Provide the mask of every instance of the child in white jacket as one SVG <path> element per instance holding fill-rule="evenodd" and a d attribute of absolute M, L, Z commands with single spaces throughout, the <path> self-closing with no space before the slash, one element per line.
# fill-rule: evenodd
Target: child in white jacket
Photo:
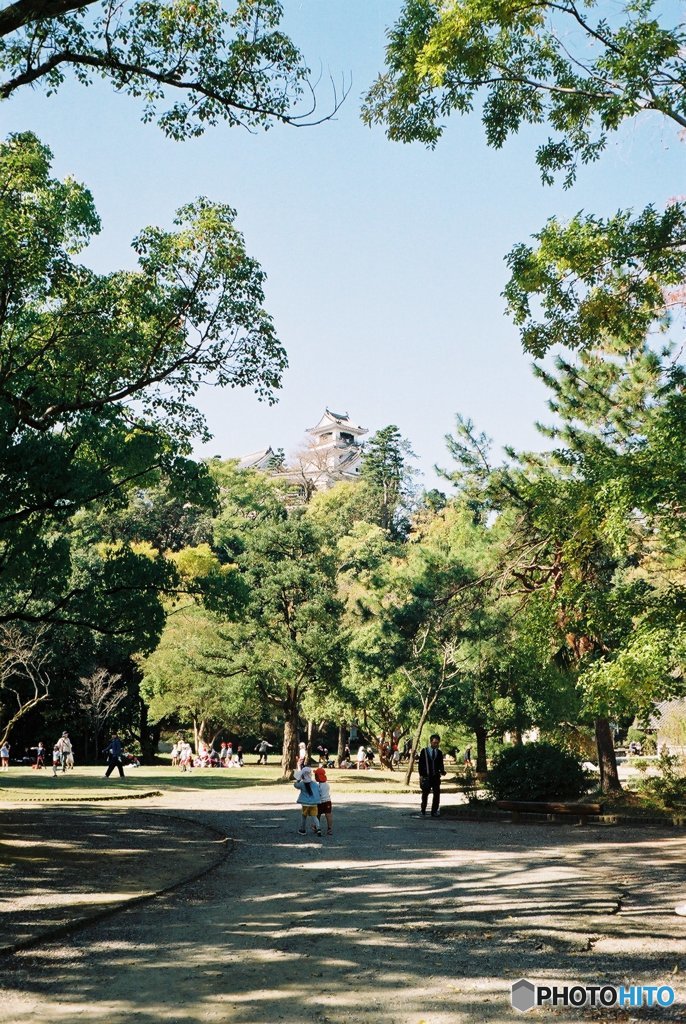
<path fill-rule="evenodd" d="M 327 835 L 332 835 L 333 830 L 332 805 L 330 795 L 330 785 L 327 780 L 325 768 L 321 767 L 315 771 L 315 779 L 319 786 L 320 794 L 320 800 L 318 806 L 318 817 L 325 815 L 327 824 Z"/>
<path fill-rule="evenodd" d="M 301 824 L 298 830 L 300 834 L 306 834 L 307 817 L 312 818 L 313 830 L 317 835 L 322 835 L 319 824 L 318 807 L 320 800 L 320 791 L 318 783 L 313 780 L 311 768 L 306 766 L 294 773 L 294 787 L 299 790 L 297 801 L 301 806 L 302 814 Z"/>

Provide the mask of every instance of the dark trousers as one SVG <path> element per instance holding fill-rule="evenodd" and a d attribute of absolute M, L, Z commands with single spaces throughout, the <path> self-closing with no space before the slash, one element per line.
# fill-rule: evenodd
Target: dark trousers
<path fill-rule="evenodd" d="M 118 768 L 119 776 L 123 778 L 124 774 L 123 767 L 120 759 L 115 757 L 109 756 L 108 761 L 108 765 L 107 770 L 105 774 L 106 777 L 109 777 L 115 767 Z"/>
<path fill-rule="evenodd" d="M 441 776 L 437 774 L 433 776 L 423 776 L 420 783 L 421 787 L 421 808 L 422 812 L 426 811 L 427 804 L 429 793 L 432 793 L 432 800 L 431 813 L 434 814 L 439 810 L 440 802 L 440 794 Z"/>

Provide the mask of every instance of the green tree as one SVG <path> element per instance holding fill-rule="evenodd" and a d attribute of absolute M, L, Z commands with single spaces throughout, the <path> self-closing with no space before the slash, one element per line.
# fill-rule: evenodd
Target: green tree
<path fill-rule="evenodd" d="M 176 609 L 170 608 L 163 634 L 155 651 L 140 662 L 143 674 L 141 691 L 149 706 L 151 721 L 164 722 L 181 728 L 192 727 L 196 751 L 200 740 L 211 740 L 223 729 L 245 732 L 260 730 L 264 711 L 259 692 L 232 659 L 234 639 L 225 623 L 193 601 Z"/>
<path fill-rule="evenodd" d="M 268 126 L 274 121 L 296 124 L 310 123 L 316 104 L 308 70 L 299 51 L 280 28 L 282 5 L 276 0 L 237 0 L 228 8 L 214 0 L 146 0 L 115 5 L 109 0 L 16 0 L 0 11 L 0 99 L 6 99 L 25 86 L 42 86 L 48 94 L 56 91 L 70 72 L 84 86 L 98 76 L 110 82 L 115 89 L 142 100 L 143 121 L 156 120 L 166 134 L 177 139 L 200 135 L 205 128 L 221 121 L 251 129 Z"/>
<path fill-rule="evenodd" d="M 463 421 L 453 452 L 468 451 L 463 463 L 465 488 L 474 496 L 481 490 L 484 504 L 510 517 L 512 533 L 502 552 L 503 585 L 509 593 L 548 607 L 549 642 L 555 646 L 555 660 L 572 671 L 580 697 L 579 713 L 594 719 L 602 788 L 620 789 L 609 719 L 638 711 L 676 691 L 675 671 L 683 664 L 683 591 L 674 585 L 664 586 L 644 562 L 653 559 L 662 519 L 674 520 L 667 497 L 674 484 L 660 477 L 659 460 L 645 476 L 640 472 L 646 448 L 655 448 L 651 425 L 660 422 L 672 395 L 650 352 L 627 353 L 624 361 L 616 349 L 604 360 L 599 349 L 580 375 L 575 367 L 558 366 L 558 374 L 540 371 L 555 393 L 551 404 L 561 420 L 552 431 L 560 446 L 551 453 L 518 456 L 505 468 L 475 472 L 474 450 L 483 448 L 482 437 L 470 447 L 468 424 Z M 589 386 L 595 401 L 583 402 L 581 393 Z"/>
<path fill-rule="evenodd" d="M 248 687 L 254 687 L 265 704 L 279 711 L 284 729 L 282 760 L 284 778 L 291 773 L 297 760 L 299 717 L 305 695 L 321 694 L 328 702 L 339 683 L 345 652 L 345 639 L 341 627 L 342 606 L 338 597 L 336 553 L 329 534 L 302 509 L 286 510 L 280 481 L 255 472 L 240 471 L 229 462 L 213 468 L 219 487 L 222 510 L 214 524 L 214 546 L 221 560 L 235 563 L 246 598 L 242 608 L 226 615 L 227 658 Z"/>
<path fill-rule="evenodd" d="M 191 400 L 204 379 L 229 387 L 249 386 L 270 401 L 286 360 L 262 303 L 263 272 L 246 254 L 230 209 L 201 200 L 180 212 L 175 233 L 146 228 L 133 243 L 140 261 L 138 271 L 96 275 L 72 259 L 100 226 L 89 192 L 72 180 L 62 183 L 50 177 L 50 151 L 27 133 L 0 145 L 0 297 L 0 470 L 4 483 L 0 500 L 0 622 L 51 622 L 139 635 L 141 650 L 151 643 L 163 623 L 157 593 L 174 585 L 173 567 L 160 557 L 151 558 L 125 543 L 98 546 L 103 533 L 85 509 L 106 511 L 126 505 L 133 487 L 152 485 L 162 474 L 193 499 L 205 486 L 202 472 L 187 459 L 191 438 L 205 427 Z"/>
<path fill-rule="evenodd" d="M 452 113 L 467 114 L 479 108 L 489 146 L 500 147 L 525 124 L 546 124 L 553 133 L 537 150 L 536 157 L 543 179 L 550 182 L 558 171 L 565 171 L 568 186 L 573 180 L 578 164 L 598 159 L 610 135 L 629 119 L 644 111 L 656 111 L 682 128 L 686 126 L 686 33 L 655 0 L 628 1 L 603 14 L 590 0 L 515 4 L 498 0 L 407 0 L 396 24 L 389 32 L 385 69 L 368 93 L 363 115 L 368 122 L 384 122 L 390 138 L 406 142 L 418 140 L 434 147 L 444 130 L 445 119 Z"/>
<path fill-rule="evenodd" d="M 365 713 L 381 722 L 387 732 L 401 722 L 413 735 L 412 751 L 407 777 L 409 781 L 425 724 L 447 715 L 454 691 L 461 685 L 471 661 L 470 643 L 477 625 L 482 598 L 479 575 L 482 552 L 477 553 L 478 545 L 467 538 L 476 529 L 467 513 L 449 506 L 430 522 L 421 536 L 414 536 L 414 542 L 395 556 L 371 563 L 362 580 L 363 590 L 356 583 L 348 595 L 349 616 L 357 622 L 351 627 L 350 664 L 347 676 L 348 685 L 355 691 Z M 359 573 L 353 560 L 350 573 Z"/>
<path fill-rule="evenodd" d="M 402 536 L 409 527 L 408 515 L 413 506 L 415 497 L 412 482 L 415 475 L 409 460 L 415 457 L 408 440 L 403 438 L 397 426 L 389 425 L 376 432 L 365 445 L 360 470 L 360 477 L 368 486 L 372 502 L 369 519 L 397 537 Z"/>
<path fill-rule="evenodd" d="M 126 506 L 98 509 L 95 513 L 104 537 L 113 542 L 117 540 L 149 544 L 157 550 L 177 552 L 186 547 L 192 547 L 212 540 L 212 517 L 216 509 L 216 488 L 205 464 L 187 460 L 176 465 L 176 472 L 173 479 L 152 473 L 150 486 L 131 489 Z"/>
<path fill-rule="evenodd" d="M 268 522 L 249 531 L 245 552 L 236 559 L 248 585 L 249 597 L 241 640 L 242 657 L 247 674 L 257 687 L 266 702 L 280 710 L 284 724 L 282 766 L 284 776 L 288 776 L 297 763 L 298 725 L 302 699 L 306 691 L 329 690 L 338 686 L 345 647 L 340 625 L 342 609 L 337 596 L 336 563 L 319 532 L 303 513 L 297 510 L 279 522 Z"/>

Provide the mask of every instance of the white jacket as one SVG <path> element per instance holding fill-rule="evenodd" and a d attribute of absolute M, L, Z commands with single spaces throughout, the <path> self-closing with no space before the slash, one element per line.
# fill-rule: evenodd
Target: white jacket
<path fill-rule="evenodd" d="M 327 782 L 319 782 L 320 798 L 320 803 L 322 803 L 330 800 L 330 784 Z"/>

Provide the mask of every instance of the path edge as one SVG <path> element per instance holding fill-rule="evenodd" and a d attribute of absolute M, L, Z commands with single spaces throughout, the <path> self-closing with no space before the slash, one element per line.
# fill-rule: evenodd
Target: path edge
<path fill-rule="evenodd" d="M 49 935 L 36 935 L 11 944 L 0 946 L 0 957 L 11 956 L 18 952 L 34 949 L 53 941 L 55 937 L 62 937 L 75 933 L 84 928 L 109 918 L 131 907 L 135 907 L 175 891 L 208 875 L 226 861 L 235 849 L 235 840 L 223 831 L 210 824 L 193 822 L 196 826 L 202 828 L 218 837 L 217 841 L 222 848 L 211 864 L 198 871 L 193 872 L 158 890 L 149 891 L 120 902 L 73 921 L 51 927 Z M 181 818 L 185 821 L 192 820 L 178 813 L 169 815 L 162 810 L 152 814 L 169 819 Z"/>

